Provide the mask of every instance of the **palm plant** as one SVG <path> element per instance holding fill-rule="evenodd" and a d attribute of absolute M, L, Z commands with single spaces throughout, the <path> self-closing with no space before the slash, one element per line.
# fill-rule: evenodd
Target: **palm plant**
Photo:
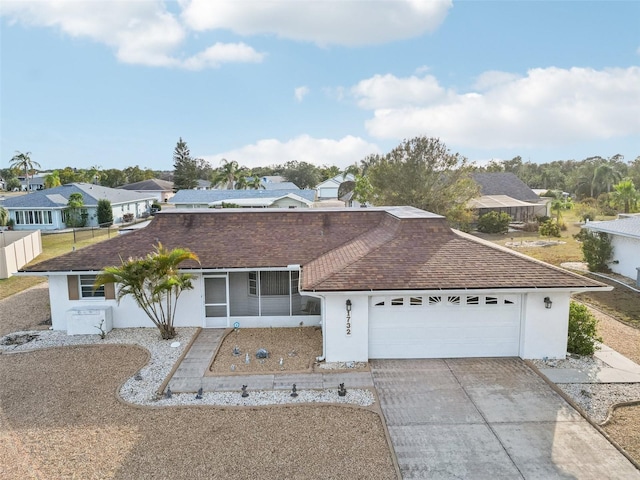
<path fill-rule="evenodd" d="M 40 168 L 40 164 L 32 160 L 30 156 L 32 152 L 21 153 L 23 152 L 16 151 L 16 154 L 12 158 L 10 162 L 10 167 L 25 171 L 26 190 L 29 191 L 29 172 L 35 168 Z"/>
<path fill-rule="evenodd" d="M 44 180 L 45 186 L 47 189 L 56 187 L 61 185 L 61 181 L 60 179 L 59 172 L 56 170 L 51 173 L 45 176 Z"/>
<path fill-rule="evenodd" d="M 212 183 L 215 185 L 226 185 L 226 189 L 233 190 L 236 180 L 239 178 L 241 169 L 235 160 L 229 161 L 222 158 L 221 165 L 216 172 L 214 172 Z"/>
<path fill-rule="evenodd" d="M 610 193 L 612 186 L 621 180 L 622 175 L 612 164 L 604 163 L 597 167 L 594 171 L 592 183 L 593 187 L 592 191 L 594 190 L 600 193 L 605 192 Z"/>
<path fill-rule="evenodd" d="M 247 177 L 244 175 L 240 175 L 242 176 L 237 177 L 234 187 L 235 189 L 242 190 L 246 189 L 248 185 Z"/>
<path fill-rule="evenodd" d="M 255 190 L 264 189 L 265 187 L 261 177 L 257 175 L 254 175 L 248 183 L 248 187 L 251 189 Z"/>
<path fill-rule="evenodd" d="M 0 206 L 0 226 L 6 226 L 9 219 L 9 215 L 7 210 L 4 207 Z"/>
<path fill-rule="evenodd" d="M 163 339 L 170 339 L 176 336 L 174 325 L 175 314 L 178 300 L 182 291 L 193 289 L 192 274 L 179 272 L 179 265 L 188 260 L 199 261 L 197 255 L 187 249 L 179 248 L 168 250 L 159 241 L 154 251 L 143 258 L 130 258 L 118 266 L 106 267 L 103 272 L 96 277 L 94 288 L 96 289 L 106 284 L 116 284 L 116 298 L 119 303 L 124 296 L 131 296 L 159 330 Z"/>
<path fill-rule="evenodd" d="M 624 213 L 630 213 L 631 210 L 635 210 L 639 199 L 639 195 L 632 180 L 629 178 L 625 178 L 614 186 L 614 191 L 612 194 L 616 206 L 623 206 L 624 210 Z"/>

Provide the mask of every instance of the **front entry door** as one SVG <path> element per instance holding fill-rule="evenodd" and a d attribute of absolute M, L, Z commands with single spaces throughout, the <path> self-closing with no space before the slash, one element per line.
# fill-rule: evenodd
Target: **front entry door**
<path fill-rule="evenodd" d="M 205 304 L 205 328 L 226 328 L 228 325 L 228 279 L 226 275 L 224 276 L 213 276 L 204 278 Z"/>

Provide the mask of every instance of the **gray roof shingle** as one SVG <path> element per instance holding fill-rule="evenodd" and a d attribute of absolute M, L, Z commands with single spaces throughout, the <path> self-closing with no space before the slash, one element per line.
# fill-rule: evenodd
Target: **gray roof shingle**
<path fill-rule="evenodd" d="M 71 194 L 76 193 L 82 194 L 85 206 L 97 206 L 98 200 L 102 199 L 106 199 L 115 205 L 137 201 L 152 200 L 154 196 L 119 189 L 115 189 L 87 183 L 73 183 L 56 187 L 6 199 L 4 203 L 4 208 L 59 208 L 66 205 Z"/>
<path fill-rule="evenodd" d="M 620 218 L 615 220 L 605 221 L 596 221 L 587 223 L 582 227 L 591 230 L 640 239 L 640 215 L 635 215 L 624 218 Z"/>
<path fill-rule="evenodd" d="M 519 200 L 527 202 L 538 202 L 541 198 L 529 187 L 513 173 L 501 172 L 493 173 L 477 173 L 473 174 L 473 178 L 480 186 L 482 196 L 504 195 Z"/>

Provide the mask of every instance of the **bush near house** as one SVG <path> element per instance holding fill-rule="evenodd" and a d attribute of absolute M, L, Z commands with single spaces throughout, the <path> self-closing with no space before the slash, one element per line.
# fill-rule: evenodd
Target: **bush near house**
<path fill-rule="evenodd" d="M 504 212 L 500 212 L 492 211 L 480 217 L 478 223 L 477 230 L 483 233 L 506 233 L 511 219 L 510 215 Z"/>
<path fill-rule="evenodd" d="M 97 206 L 97 216 L 98 224 L 102 227 L 107 227 L 113 225 L 113 215 L 111 203 L 108 199 L 99 199 Z"/>
<path fill-rule="evenodd" d="M 574 235 L 575 239 L 582 242 L 581 248 L 583 253 L 584 260 L 587 264 L 590 272 L 610 272 L 608 264 L 612 257 L 613 253 L 613 248 L 610 237 L 605 232 L 591 232 L 586 229 L 582 229 L 578 234 Z"/>
<path fill-rule="evenodd" d="M 552 237 L 557 237 L 557 238 L 561 237 L 561 227 L 555 219 L 550 219 L 541 223 L 539 226 L 539 234 L 543 236 Z"/>
<path fill-rule="evenodd" d="M 574 354 L 581 355 L 593 355 L 595 351 L 600 348 L 597 343 L 602 342 L 602 338 L 597 335 L 597 329 L 598 321 L 589 311 L 585 305 L 571 301 L 570 306 L 567 351 Z"/>

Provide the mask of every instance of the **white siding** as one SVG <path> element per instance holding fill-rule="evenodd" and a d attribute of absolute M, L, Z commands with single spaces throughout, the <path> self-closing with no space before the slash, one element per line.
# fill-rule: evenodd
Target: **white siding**
<path fill-rule="evenodd" d="M 610 268 L 614 272 L 633 279 L 637 278 L 638 272 L 635 268 L 640 267 L 640 239 L 637 239 L 610 234 L 612 241 L 612 245 L 614 249 L 612 260 L 619 262 L 610 264 Z"/>

